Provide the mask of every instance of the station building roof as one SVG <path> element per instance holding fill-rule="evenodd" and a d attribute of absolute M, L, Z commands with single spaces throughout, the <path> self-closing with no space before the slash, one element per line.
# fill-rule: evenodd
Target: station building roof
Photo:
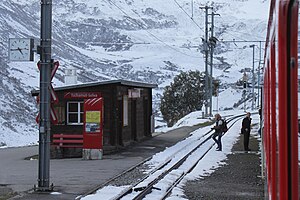
<path fill-rule="evenodd" d="M 157 84 L 153 84 L 140 82 L 131 81 L 119 79 L 120 80 L 112 80 L 104 81 L 92 82 L 77 84 L 68 85 L 54 88 L 55 91 L 61 91 L 71 89 L 81 88 L 97 86 L 114 84 L 119 85 L 129 86 L 133 87 L 150 88 L 155 88 L 159 86 Z M 32 90 L 31 92 L 32 96 L 36 96 L 39 94 L 39 90 Z"/>

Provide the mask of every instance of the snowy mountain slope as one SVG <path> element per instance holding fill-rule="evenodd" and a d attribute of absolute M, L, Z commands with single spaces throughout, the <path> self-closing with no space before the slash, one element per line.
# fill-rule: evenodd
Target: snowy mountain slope
<path fill-rule="evenodd" d="M 202 52 L 202 39 L 204 35 L 204 10 L 199 9 L 200 6 L 213 6 L 215 12 L 222 16 L 215 16 L 215 35 L 220 40 L 215 51 L 215 62 L 214 74 L 225 84 L 234 83 L 242 77 L 241 69 L 252 67 L 252 49 L 247 42 L 222 42 L 220 41 L 244 40 L 264 40 L 269 5 L 269 1 L 257 0 L 243 0 L 194 1 L 192 10 L 191 0 L 102 0 L 53 0 L 53 58 L 60 61 L 61 66 L 55 77 L 54 84 L 58 86 L 63 84 L 64 68 L 76 68 L 79 82 L 85 82 L 120 78 L 159 84 L 159 88 L 154 93 L 155 109 L 157 110 L 162 88 L 170 83 L 174 76 L 180 73 L 180 71 L 197 70 L 204 71 L 204 58 Z M 37 108 L 34 100 L 30 95 L 31 89 L 39 87 L 39 75 L 35 64 L 39 59 L 39 55 L 35 55 L 35 62 L 9 62 L 7 57 L 8 39 L 15 37 L 34 37 L 37 45 L 39 40 L 40 16 L 40 0 L 3 0 L 0 6 L 0 62 L 1 66 L 0 79 L 0 142 L 10 145 L 24 145 L 32 142 L 36 142 L 38 133 L 34 118 L 37 112 Z M 256 66 L 258 57 L 258 50 L 256 46 Z M 193 20 L 189 17 L 193 16 Z"/>

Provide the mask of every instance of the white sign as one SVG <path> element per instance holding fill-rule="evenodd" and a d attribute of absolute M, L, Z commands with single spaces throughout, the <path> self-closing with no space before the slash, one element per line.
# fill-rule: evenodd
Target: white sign
<path fill-rule="evenodd" d="M 141 89 L 135 89 L 137 88 L 133 89 L 129 89 L 128 92 L 128 97 L 131 98 L 139 98 L 141 96 L 140 93 Z"/>

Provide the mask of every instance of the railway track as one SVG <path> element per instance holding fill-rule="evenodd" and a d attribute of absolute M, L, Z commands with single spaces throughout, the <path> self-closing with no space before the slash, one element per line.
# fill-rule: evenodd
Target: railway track
<path fill-rule="evenodd" d="M 136 183 L 126 187 L 120 192 L 116 196 L 109 198 L 114 200 L 125 199 L 132 199 L 137 200 L 146 198 L 147 199 L 165 199 L 169 195 L 172 190 L 186 175 L 194 169 L 197 165 L 213 147 L 216 144 L 210 140 L 212 135 L 213 130 L 210 130 L 201 136 L 188 143 L 180 149 L 179 149 L 154 168 L 141 179 L 137 180 Z M 243 115 L 239 115 L 230 118 L 225 121 L 227 121 L 229 130 Z M 128 173 L 135 168 L 145 164 L 151 158 L 148 158 L 142 162 L 123 173 Z M 159 185 L 164 182 L 168 182 L 168 188 L 162 189 Z M 83 195 L 85 196 L 93 193 L 104 186 L 104 184 L 99 187 L 94 189 L 87 194 Z M 113 181 L 122 175 L 120 175 L 105 183 L 105 185 L 109 185 Z M 187 149 L 189 150 L 182 155 L 182 149 Z"/>

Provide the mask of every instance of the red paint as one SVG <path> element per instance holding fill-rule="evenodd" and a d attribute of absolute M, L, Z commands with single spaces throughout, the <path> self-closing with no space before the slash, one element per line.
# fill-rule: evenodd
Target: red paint
<path fill-rule="evenodd" d="M 272 0 L 271 3 L 266 44 L 264 76 L 264 102 L 263 106 L 264 120 L 264 125 L 263 142 L 266 158 L 266 168 L 269 199 L 276 200 L 280 199 L 298 200 L 298 188 L 299 184 L 298 179 L 298 113 L 298 24 L 298 1 L 282 0 Z"/>
<path fill-rule="evenodd" d="M 104 109 L 103 108 L 103 98 L 91 98 L 93 99 L 88 99 L 84 100 L 84 123 L 83 130 L 83 148 L 86 149 L 103 149 L 103 113 Z"/>

